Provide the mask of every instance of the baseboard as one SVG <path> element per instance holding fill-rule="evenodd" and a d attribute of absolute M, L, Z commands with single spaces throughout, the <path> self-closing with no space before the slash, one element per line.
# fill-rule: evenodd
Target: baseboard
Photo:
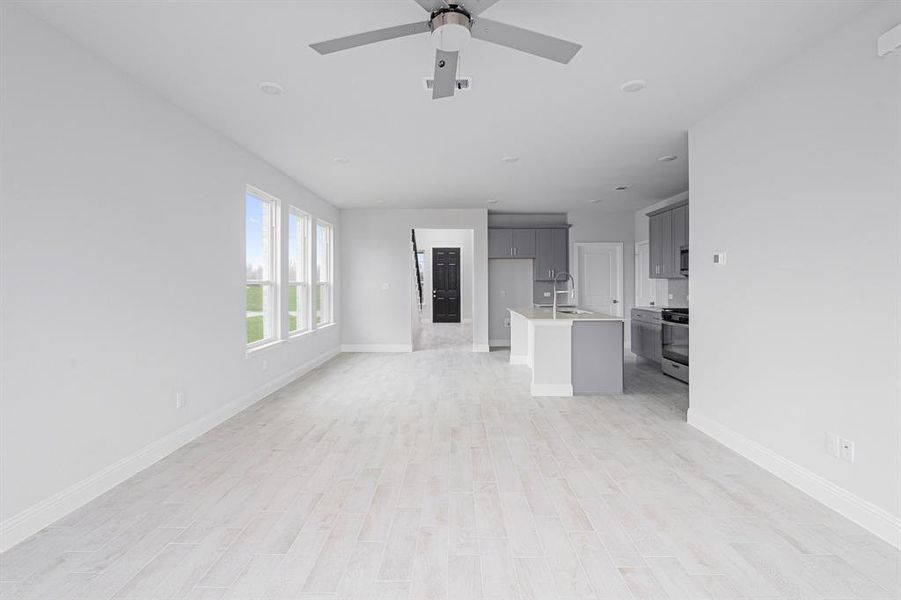
<path fill-rule="evenodd" d="M 901 549 L 901 519 L 879 507 L 843 488 L 718 422 L 694 410 L 688 409 L 688 423 L 705 434 L 783 480 L 897 548 Z"/>
<path fill-rule="evenodd" d="M 472 351 L 474 352 L 481 353 L 485 353 L 490 352 L 490 346 L 486 344 L 473 344 Z"/>
<path fill-rule="evenodd" d="M 532 383 L 530 392 L 532 396 L 545 396 L 566 397 L 573 396 L 573 389 L 571 384 L 536 384 Z"/>
<path fill-rule="evenodd" d="M 133 476 L 289 383 L 338 355 L 339 351 L 335 349 L 319 356 L 280 376 L 224 406 L 184 426 L 145 446 L 139 450 L 0 523 L 0 553 L 19 543 Z"/>
<path fill-rule="evenodd" d="M 360 353 L 399 353 L 412 352 L 413 348 L 412 344 L 351 344 L 341 346 L 341 352 Z"/>
<path fill-rule="evenodd" d="M 523 365 L 528 365 L 528 355 L 515 355 L 511 354 L 509 358 L 510 364 Z"/>
<path fill-rule="evenodd" d="M 489 339 L 489 347 L 511 347 L 511 339 Z"/>

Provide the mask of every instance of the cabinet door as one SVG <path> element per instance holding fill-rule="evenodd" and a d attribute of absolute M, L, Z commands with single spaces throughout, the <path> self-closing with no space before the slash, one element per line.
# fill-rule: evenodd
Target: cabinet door
<path fill-rule="evenodd" d="M 634 320 L 631 323 L 631 352 L 639 356 L 643 356 L 642 343 L 642 335 L 641 333 L 643 324 Z"/>
<path fill-rule="evenodd" d="M 682 278 L 680 270 L 680 258 L 681 248 L 688 245 L 688 206 L 682 206 L 672 210 L 672 229 L 673 243 L 672 241 L 673 254 L 671 268 L 672 278 Z"/>
<path fill-rule="evenodd" d="M 660 270 L 660 276 L 664 278 L 670 278 L 674 276 L 673 266 L 676 259 L 673 255 L 673 234 L 672 223 L 673 211 L 667 211 L 659 215 L 660 222 L 659 227 L 660 244 L 659 245 L 660 254 L 659 258 Z M 674 272 L 678 275 L 678 269 Z"/>
<path fill-rule="evenodd" d="M 660 273 L 660 246 L 661 242 L 660 231 L 661 222 L 660 215 L 654 215 L 649 218 L 649 277 L 652 279 L 657 279 L 662 277 Z"/>
<path fill-rule="evenodd" d="M 517 258 L 534 258 L 536 255 L 536 231 L 533 229 L 516 229 L 512 231 L 512 238 L 513 256 Z"/>
<path fill-rule="evenodd" d="M 550 281 L 553 279 L 552 274 L 553 267 L 554 229 L 536 229 L 536 250 L 535 259 L 533 263 L 533 279 L 536 281 Z"/>
<path fill-rule="evenodd" d="M 512 250 L 513 246 L 512 239 L 512 230 L 508 229 L 488 229 L 489 258 L 512 258 Z"/>
<path fill-rule="evenodd" d="M 555 277 L 560 273 L 569 272 L 568 257 L 568 229 L 553 229 L 551 238 L 552 242 L 552 246 L 550 262 L 551 276 Z"/>

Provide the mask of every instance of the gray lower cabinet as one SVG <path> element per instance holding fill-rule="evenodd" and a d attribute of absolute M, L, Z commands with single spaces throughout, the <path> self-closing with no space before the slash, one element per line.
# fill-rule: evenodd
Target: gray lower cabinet
<path fill-rule="evenodd" d="M 538 281 L 553 281 L 558 274 L 568 271 L 568 229 L 558 228 L 560 229 L 536 229 L 537 247 L 536 255 L 533 267 L 534 273 L 533 280 Z"/>
<path fill-rule="evenodd" d="M 637 355 L 657 363 L 661 362 L 662 357 L 661 342 L 661 318 L 659 312 L 637 309 L 633 309 L 631 315 L 631 351 Z"/>

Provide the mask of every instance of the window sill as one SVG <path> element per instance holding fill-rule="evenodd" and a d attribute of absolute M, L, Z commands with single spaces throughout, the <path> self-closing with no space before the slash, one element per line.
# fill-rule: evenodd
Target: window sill
<path fill-rule="evenodd" d="M 323 331 L 333 327 L 336 325 L 336 322 L 331 322 L 329 323 L 320 325 L 316 327 L 313 331 Z"/>
<path fill-rule="evenodd" d="M 246 356 L 248 357 L 258 352 L 263 350 L 270 349 L 281 344 L 283 340 L 276 339 L 256 346 L 248 347 L 246 350 Z"/>

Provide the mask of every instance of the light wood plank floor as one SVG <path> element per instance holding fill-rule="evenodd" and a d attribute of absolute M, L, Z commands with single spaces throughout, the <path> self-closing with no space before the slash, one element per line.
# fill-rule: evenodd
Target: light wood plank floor
<path fill-rule="evenodd" d="M 409 354 L 344 354 L 290 385 L 0 557 L 1 599 L 192 599 L 593 599 L 897 599 L 901 594 L 899 552 L 686 425 L 687 387 L 646 365 L 629 361 L 623 397 L 530 398 L 527 368 L 508 365 L 506 350 L 476 355 L 452 345 Z"/>

